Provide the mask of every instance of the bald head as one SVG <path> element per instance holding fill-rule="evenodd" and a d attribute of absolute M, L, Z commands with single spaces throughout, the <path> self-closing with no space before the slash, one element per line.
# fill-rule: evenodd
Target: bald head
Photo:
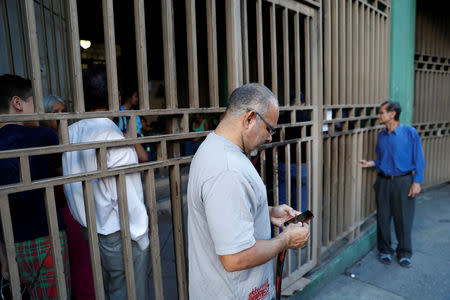
<path fill-rule="evenodd" d="M 264 85 L 257 83 L 249 83 L 235 89 L 229 97 L 228 106 L 226 111 L 226 115 L 232 115 L 236 116 L 246 112 L 248 108 L 258 111 L 260 114 L 265 115 L 269 110 L 271 104 L 278 108 L 278 101 L 274 94 L 266 87 Z"/>

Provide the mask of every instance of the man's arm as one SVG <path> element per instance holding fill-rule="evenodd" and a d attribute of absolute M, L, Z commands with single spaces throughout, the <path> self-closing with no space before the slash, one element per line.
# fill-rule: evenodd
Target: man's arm
<path fill-rule="evenodd" d="M 287 249 L 294 249 L 302 247 L 308 240 L 309 236 L 309 227 L 306 223 L 302 226 L 301 224 L 289 224 L 281 234 L 270 240 L 256 240 L 255 244 L 252 247 L 237 253 L 229 255 L 220 255 L 219 258 L 224 268 L 228 272 L 232 272 L 247 269 L 266 263 L 280 252 Z"/>
<path fill-rule="evenodd" d="M 141 144 L 134 144 L 134 146 L 136 153 L 137 154 L 139 163 L 149 162 L 148 154 L 145 149 Z M 125 133 L 123 133 L 124 137 L 125 137 L 128 135 Z"/>
<path fill-rule="evenodd" d="M 421 192 L 421 183 L 423 180 L 423 173 L 425 166 L 425 161 L 421 142 L 420 137 L 416 130 L 413 129 L 414 132 L 413 137 L 413 159 L 415 166 L 415 172 L 414 176 L 413 183 L 410 188 L 408 196 L 413 198 Z"/>
<path fill-rule="evenodd" d="M 148 159 L 148 154 L 145 149 L 141 144 L 134 144 L 134 147 L 136 151 L 138 157 L 139 163 L 148 162 L 149 158 Z"/>

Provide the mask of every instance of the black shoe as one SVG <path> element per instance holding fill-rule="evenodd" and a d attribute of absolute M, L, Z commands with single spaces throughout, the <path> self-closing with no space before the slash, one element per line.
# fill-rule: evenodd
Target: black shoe
<path fill-rule="evenodd" d="M 380 254 L 378 259 L 379 259 L 380 262 L 387 265 L 391 264 L 392 260 L 392 256 L 390 254 L 386 254 L 382 253 L 383 254 Z"/>
<path fill-rule="evenodd" d="M 409 268 L 411 265 L 411 259 L 406 257 L 402 257 L 404 258 L 400 258 L 399 261 L 400 266 L 404 267 L 405 268 Z"/>

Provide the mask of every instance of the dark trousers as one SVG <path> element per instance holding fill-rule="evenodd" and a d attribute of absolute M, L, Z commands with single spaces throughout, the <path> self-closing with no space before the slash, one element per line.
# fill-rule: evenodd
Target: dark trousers
<path fill-rule="evenodd" d="M 398 242 L 396 251 L 398 258 L 406 257 L 410 258 L 412 254 L 411 234 L 414 214 L 415 204 L 414 198 L 408 197 L 409 190 L 413 182 L 413 174 L 404 176 L 398 177 L 391 179 L 378 176 L 374 186 L 376 195 L 377 209 L 377 244 L 379 252 L 384 253 L 393 254 L 394 250 L 391 246 L 391 227 L 390 227 L 392 216 L 394 221 L 395 231 Z"/>

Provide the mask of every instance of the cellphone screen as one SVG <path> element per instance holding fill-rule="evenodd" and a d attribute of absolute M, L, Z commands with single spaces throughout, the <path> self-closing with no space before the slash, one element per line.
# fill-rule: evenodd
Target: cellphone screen
<path fill-rule="evenodd" d="M 314 216 L 311 211 L 307 210 L 305 211 L 299 215 L 285 222 L 284 225 L 286 226 L 291 223 L 297 223 L 301 222 L 302 223 L 307 221 L 313 218 Z"/>

